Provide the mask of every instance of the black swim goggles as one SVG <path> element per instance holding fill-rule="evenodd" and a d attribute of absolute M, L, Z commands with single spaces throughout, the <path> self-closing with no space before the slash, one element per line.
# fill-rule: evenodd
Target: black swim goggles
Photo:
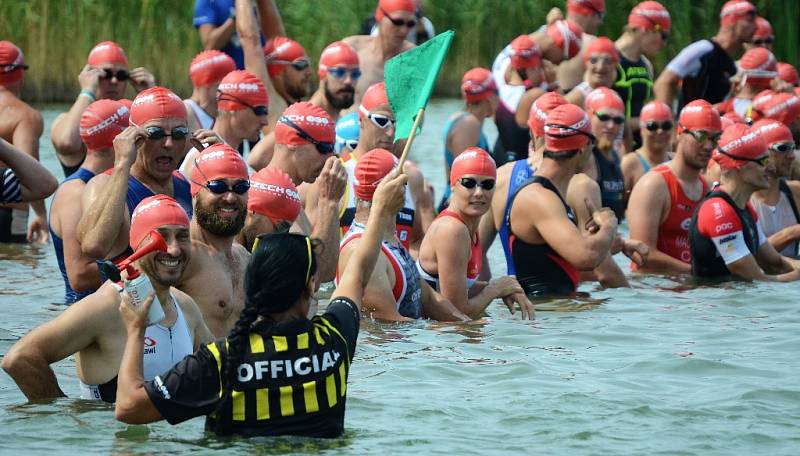
<path fill-rule="evenodd" d="M 655 132 L 659 130 L 666 131 L 671 131 L 674 125 L 671 121 L 665 121 L 660 123 L 653 121 L 648 121 L 645 125 L 646 129 L 651 132 Z"/>
<path fill-rule="evenodd" d="M 262 105 L 258 106 L 254 106 L 235 96 L 231 94 L 223 92 L 218 89 L 218 101 L 223 100 L 233 101 L 242 105 L 252 110 L 256 116 L 265 116 L 269 114 L 268 106 Z"/>
<path fill-rule="evenodd" d="M 334 144 L 332 143 L 320 141 L 314 138 L 299 126 L 296 124 L 286 116 L 281 116 L 278 121 L 294 129 L 301 138 L 313 144 L 321 155 L 325 155 L 334 153 Z"/>
<path fill-rule="evenodd" d="M 417 20 L 411 20 L 405 21 L 401 19 L 397 19 L 390 16 L 383 8 L 379 6 L 380 11 L 384 14 L 386 18 L 390 20 L 390 21 L 394 26 L 399 27 L 405 26 L 409 28 L 414 28 L 417 24 Z"/>
<path fill-rule="evenodd" d="M 720 154 L 724 155 L 739 161 L 743 161 L 756 163 L 762 167 L 766 167 L 770 161 L 770 157 L 768 154 L 756 159 L 735 155 L 722 151 L 721 149 L 717 149 Z"/>
<path fill-rule="evenodd" d="M 163 128 L 155 126 L 148 126 L 150 127 L 145 127 L 145 131 L 148 135 L 148 139 L 155 140 L 161 140 L 166 137 L 170 137 L 174 140 L 182 140 L 186 138 L 189 134 L 189 128 L 185 126 L 180 126 L 173 128 L 172 132 L 168 134 Z"/>
<path fill-rule="evenodd" d="M 468 189 L 473 189 L 477 186 L 484 190 L 492 190 L 495 186 L 496 181 L 493 179 L 487 179 L 480 181 L 474 178 L 463 177 L 459 179 L 459 184 Z"/>
<path fill-rule="evenodd" d="M 115 72 L 109 69 L 105 69 L 101 71 L 105 73 L 100 77 L 103 79 L 107 79 L 109 80 L 115 77 L 119 81 L 126 81 L 130 79 L 130 75 L 128 71 L 124 70 L 118 70 L 115 74 Z"/>
<path fill-rule="evenodd" d="M 249 180 L 241 180 L 234 183 L 233 185 L 229 186 L 224 180 L 218 179 L 209 180 L 200 166 L 196 157 L 194 161 L 194 166 L 206 181 L 205 184 L 192 180 L 193 183 L 207 189 L 215 195 L 222 195 L 228 192 L 232 192 L 238 195 L 242 195 L 248 192 L 250 185 Z"/>

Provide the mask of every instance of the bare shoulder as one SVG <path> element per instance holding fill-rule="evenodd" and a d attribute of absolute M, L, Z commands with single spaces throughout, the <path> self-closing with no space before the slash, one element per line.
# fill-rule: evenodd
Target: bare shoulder
<path fill-rule="evenodd" d="M 87 182 L 86 187 L 86 191 L 92 190 L 97 188 L 101 188 L 107 184 L 111 180 L 112 176 L 109 174 L 103 173 L 99 173 L 93 177 Z"/>
<path fill-rule="evenodd" d="M 600 188 L 596 180 L 583 173 L 578 173 L 571 178 L 568 187 L 568 194 L 573 192 L 573 191 L 580 195 L 588 195 L 595 192 L 599 194 Z"/>
<path fill-rule="evenodd" d="M 241 269 L 245 269 L 249 261 L 250 257 L 250 252 L 243 246 L 237 242 L 233 242 L 232 247 L 232 253 L 238 261 L 241 267 Z"/>
<path fill-rule="evenodd" d="M 430 225 L 427 235 L 431 235 L 435 241 L 435 245 L 440 245 L 445 243 L 449 244 L 463 242 L 470 242 L 470 237 L 469 232 L 464 224 L 459 220 L 453 217 L 439 217 Z"/>
<path fill-rule="evenodd" d="M 667 190 L 666 183 L 660 174 L 651 170 L 644 174 L 633 188 L 631 194 L 629 202 L 629 207 L 633 207 L 642 203 L 651 204 L 655 202 L 662 201 L 667 198 Z"/>
<path fill-rule="evenodd" d="M 342 40 L 353 48 L 357 52 L 368 44 L 372 38 L 371 36 L 367 35 L 354 35 L 346 37 Z"/>
<path fill-rule="evenodd" d="M 625 175 L 641 167 L 641 162 L 638 158 L 638 152 L 634 152 L 623 155 L 620 165 L 621 169 Z"/>
<path fill-rule="evenodd" d="M 180 307 L 184 314 L 188 314 L 194 318 L 202 318 L 198 307 L 195 301 L 191 296 L 184 292 L 174 287 L 171 287 L 170 290 L 171 295 L 173 296 L 176 302 Z"/>

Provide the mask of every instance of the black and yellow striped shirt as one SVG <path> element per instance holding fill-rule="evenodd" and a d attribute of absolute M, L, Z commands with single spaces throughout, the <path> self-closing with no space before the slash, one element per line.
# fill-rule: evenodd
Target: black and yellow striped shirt
<path fill-rule="evenodd" d="M 359 325 L 358 307 L 347 298 L 337 298 L 330 303 L 325 314 L 312 319 L 273 323 L 262 322 L 254 327 L 245 346 L 243 358 L 237 369 L 237 380 L 231 383 L 233 391 L 217 416 L 211 413 L 216 410 L 221 397 L 222 374 L 220 370 L 227 352 L 227 340 L 223 339 L 203 347 L 196 353 L 187 357 L 166 373 L 144 384 L 148 395 L 163 417 L 173 425 L 197 416 L 210 414 L 206 423 L 209 429 L 216 429 L 219 419 L 225 432 L 249 436 L 264 435 L 300 435 L 316 437 L 337 437 L 343 432 L 347 376 L 354 353 Z"/>

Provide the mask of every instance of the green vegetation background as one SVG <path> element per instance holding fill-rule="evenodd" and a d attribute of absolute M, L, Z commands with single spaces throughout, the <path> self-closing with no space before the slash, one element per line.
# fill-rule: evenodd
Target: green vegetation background
<path fill-rule="evenodd" d="M 77 76 L 84 64 L 87 53 L 95 43 L 108 39 L 119 42 L 127 52 L 131 67 L 145 66 L 154 73 L 159 84 L 168 86 L 186 98 L 191 92 L 188 70 L 189 61 L 202 49 L 198 34 L 192 26 L 193 0 L 8 0 L 0 2 L 0 39 L 11 40 L 21 47 L 31 68 L 26 76 L 25 99 L 33 101 L 72 101 L 78 91 Z M 440 31 L 451 28 L 458 32 L 436 89 L 439 95 L 456 95 L 462 73 L 473 66 L 490 66 L 495 55 L 514 37 L 537 29 L 552 6 L 564 7 L 565 0 L 426 0 L 426 14 Z M 277 0 L 289 36 L 304 45 L 315 66 L 320 51 L 331 41 L 359 32 L 362 21 L 374 11 L 377 0 Z M 660 68 L 685 45 L 700 38 L 712 36 L 718 28 L 718 13 L 724 0 L 661 0 L 673 16 L 672 34 L 668 46 L 654 63 Z M 772 23 L 777 39 L 775 50 L 777 59 L 797 65 L 799 58 L 800 0 L 754 0 L 762 14 Z M 636 0 L 606 0 L 607 12 L 601 34 L 615 38 L 619 35 Z"/>

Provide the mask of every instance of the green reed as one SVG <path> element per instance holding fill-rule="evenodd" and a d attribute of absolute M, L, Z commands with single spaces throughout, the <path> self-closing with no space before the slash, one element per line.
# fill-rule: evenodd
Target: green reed
<path fill-rule="evenodd" d="M 0 39 L 9 39 L 21 47 L 31 68 L 26 78 L 25 98 L 34 101 L 70 101 L 78 91 L 77 76 L 84 64 L 89 49 L 97 42 L 108 39 L 119 42 L 126 50 L 131 67 L 145 66 L 155 74 L 158 82 L 187 97 L 191 91 L 188 70 L 189 62 L 202 48 L 198 34 L 192 26 L 193 2 L 189 0 L 14 0 L 0 2 Z M 564 0 L 426 0 L 426 12 L 438 30 L 455 29 L 457 34 L 437 87 L 439 95 L 457 95 L 461 75 L 472 66 L 490 66 L 495 55 L 514 37 L 537 29 L 552 6 L 564 6 Z M 359 32 L 362 20 L 374 11 L 376 0 L 278 0 L 288 35 L 304 45 L 313 61 L 329 42 Z M 655 62 L 659 69 L 685 45 L 697 39 L 713 35 L 718 27 L 718 12 L 725 0 L 664 0 L 673 18 L 672 35 L 667 48 Z M 798 64 L 800 3 L 795 0 L 755 0 L 762 14 L 772 22 L 777 38 L 775 52 L 778 59 Z M 636 0 L 607 0 L 607 13 L 601 34 L 614 38 L 619 35 Z"/>

